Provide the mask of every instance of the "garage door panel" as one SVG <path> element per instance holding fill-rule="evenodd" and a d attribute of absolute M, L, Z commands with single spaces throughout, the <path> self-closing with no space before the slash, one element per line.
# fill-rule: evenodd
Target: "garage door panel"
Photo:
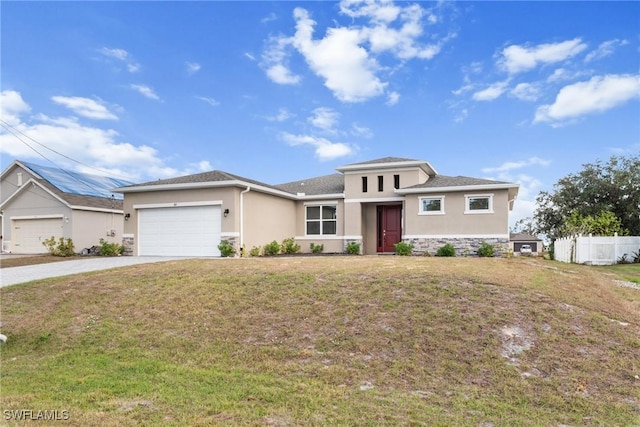
<path fill-rule="evenodd" d="M 221 221 L 220 206 L 190 206 L 188 207 L 176 207 L 145 209 L 141 209 L 138 216 L 139 220 L 138 228 L 139 232 L 139 255 L 167 256 L 220 256 L 218 246 L 220 242 L 221 228 Z"/>
<path fill-rule="evenodd" d="M 42 242 L 52 236 L 57 240 L 63 236 L 63 222 L 62 218 L 38 218 L 36 219 L 16 219 L 12 220 L 12 251 L 16 253 L 34 254 L 48 252 Z"/>

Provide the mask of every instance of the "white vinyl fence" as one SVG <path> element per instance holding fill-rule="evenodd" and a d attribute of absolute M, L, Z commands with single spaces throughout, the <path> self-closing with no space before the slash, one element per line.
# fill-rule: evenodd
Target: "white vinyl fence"
<path fill-rule="evenodd" d="M 555 240 L 554 251 L 555 259 L 560 262 L 600 265 L 610 265 L 615 264 L 626 255 L 628 261 L 633 260 L 633 254 L 640 251 L 640 236 L 616 236 L 601 237 L 603 236 L 583 236 L 569 237 Z"/>

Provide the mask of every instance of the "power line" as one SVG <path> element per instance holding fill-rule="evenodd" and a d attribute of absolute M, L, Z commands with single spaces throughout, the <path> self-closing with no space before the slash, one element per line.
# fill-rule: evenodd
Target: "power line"
<path fill-rule="evenodd" d="M 100 190 L 92 186 L 88 183 L 79 179 L 68 171 L 59 167 L 56 163 L 48 158 L 33 147 L 14 133 L 12 129 L 16 129 L 4 121 L 0 119 L 0 125 L 8 131 L 12 135 L 41 157 L 55 166 L 59 170 L 69 176 L 70 178 L 100 195 L 101 191 Z M 19 132 L 38 144 L 58 154 L 62 155 L 38 142 L 24 134 L 25 133 Z"/>
<path fill-rule="evenodd" d="M 87 164 L 72 158 L 49 147 L 41 143 L 32 137 L 26 134 L 0 118 L 0 125 L 4 128 L 11 134 L 30 148 L 34 149 L 20 139 L 14 132 L 18 133 L 44 148 L 60 156 L 73 162 L 93 170 L 112 176 L 118 177 L 125 180 L 131 179 L 122 175 L 114 174 L 113 172 L 98 168 Z M 35 150 L 34 151 L 47 160 L 55 165 L 55 163 L 45 157 L 40 153 Z M 56 165 L 57 168 L 61 169 Z"/>

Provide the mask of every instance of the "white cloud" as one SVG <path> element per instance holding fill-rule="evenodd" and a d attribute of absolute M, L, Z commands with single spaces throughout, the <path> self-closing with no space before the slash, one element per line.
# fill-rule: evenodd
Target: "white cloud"
<path fill-rule="evenodd" d="M 375 59 L 370 58 L 366 50 L 359 45 L 364 41 L 361 33 L 358 29 L 340 28 L 329 28 L 324 38 L 317 41 L 312 38 L 315 24 L 306 10 L 297 7 L 293 12 L 297 23 L 293 44 L 304 57 L 312 70 L 325 80 L 325 86 L 342 102 L 360 102 L 382 94 L 386 85 L 374 74 L 379 67 Z"/>
<path fill-rule="evenodd" d="M 514 170 L 528 167 L 533 166 L 547 166 L 552 162 L 538 157 L 531 157 L 527 159 L 519 161 L 512 161 L 506 162 L 499 166 L 495 167 L 487 167 L 482 169 L 482 173 L 489 173 L 500 172 L 502 173 Z"/>
<path fill-rule="evenodd" d="M 629 41 L 625 40 L 614 39 L 612 40 L 606 41 L 600 44 L 598 48 L 588 53 L 585 57 L 584 61 L 589 62 L 603 58 L 612 55 L 614 52 L 616 47 L 627 45 Z"/>
<path fill-rule="evenodd" d="M 357 149 L 353 146 L 345 143 L 337 142 L 332 142 L 325 138 L 308 135 L 296 135 L 285 132 L 281 133 L 281 137 L 285 142 L 291 146 L 310 145 L 315 148 L 315 154 L 317 158 L 323 161 L 327 160 L 331 160 L 353 154 Z"/>
<path fill-rule="evenodd" d="M 389 92 L 387 98 L 386 105 L 390 106 L 394 106 L 395 105 L 399 102 L 400 96 L 401 95 L 397 92 L 393 91 L 391 92 Z"/>
<path fill-rule="evenodd" d="M 440 52 L 442 46 L 453 34 L 439 39 L 431 34 L 429 43 L 420 43 L 421 39 L 427 38 L 424 34 L 424 21 L 433 24 L 439 21 L 439 17 L 417 4 L 402 6 L 395 5 L 391 0 L 343 0 L 340 4 L 340 12 L 353 20 L 349 26 L 336 25 L 327 29 L 323 38 L 314 38 L 316 23 L 305 8 L 295 8 L 293 14 L 296 24 L 294 36 L 288 37 L 283 36 L 271 38 L 263 55 L 261 64 L 270 80 L 280 84 L 298 84 L 301 78 L 290 70 L 288 62 L 289 52 L 295 50 L 303 56 L 311 71 L 323 80 L 325 85 L 339 101 L 353 103 L 362 102 L 384 94 L 388 83 L 379 75 L 391 69 L 379 63 L 378 58 L 393 59 L 404 61 L 416 58 L 426 60 L 431 59 Z M 389 95 L 388 101 L 392 106 L 398 98 L 395 92 Z M 365 24 L 358 24 L 355 20 L 364 20 Z"/>
<path fill-rule="evenodd" d="M 518 99 L 525 101 L 535 101 L 539 98 L 540 94 L 540 89 L 538 85 L 530 83 L 519 83 L 510 91 L 510 95 Z"/>
<path fill-rule="evenodd" d="M 0 93 L 0 119 L 12 126 L 20 123 L 20 115 L 30 111 L 30 107 L 22 98 L 20 93 L 12 90 L 6 90 L 1 92 Z"/>
<path fill-rule="evenodd" d="M 261 23 L 263 23 L 263 24 L 277 20 L 277 17 L 275 13 L 273 12 L 270 13 L 270 14 L 265 17 L 261 19 Z"/>
<path fill-rule="evenodd" d="M 132 73 L 138 72 L 140 69 L 140 64 L 139 64 L 132 60 L 130 55 L 127 51 L 123 49 L 113 48 L 109 48 L 103 47 L 98 51 L 103 55 L 107 57 L 115 59 L 122 62 L 126 65 L 128 71 Z"/>
<path fill-rule="evenodd" d="M 587 48 L 587 45 L 579 38 L 556 43 L 541 44 L 532 47 L 517 45 L 512 45 L 508 46 L 503 49 L 497 62 L 500 67 L 511 74 L 528 71 L 541 64 L 550 64 L 564 61 L 575 56 Z"/>
<path fill-rule="evenodd" d="M 86 165 L 108 171 L 114 175 L 134 180 L 165 178 L 191 173 L 192 169 L 205 170 L 211 168 L 208 163 L 200 162 L 190 166 L 183 170 L 168 167 L 162 159 L 156 149 L 146 145 L 136 145 L 123 141 L 116 130 L 83 125 L 76 117 L 51 117 L 40 114 L 27 119 L 23 116 L 29 112 L 30 108 L 17 91 L 2 91 L 0 100 L 2 119 L 10 124 L 11 133 L 4 130 L 0 133 L 0 153 L 15 158 L 42 162 L 44 160 L 23 142 L 25 141 L 59 165 L 74 170 L 83 170 L 89 173 L 97 173 L 94 169 L 88 169 L 55 154 L 56 151 Z"/>
<path fill-rule="evenodd" d="M 372 138 L 374 134 L 373 135 L 373 131 L 370 128 L 363 126 L 358 125 L 360 124 L 354 123 L 352 124 L 351 133 L 352 135 L 367 138 Z"/>
<path fill-rule="evenodd" d="M 502 95 L 506 90 L 509 81 L 504 81 L 500 82 L 497 82 L 491 85 L 487 88 L 480 91 L 475 92 L 472 96 L 473 99 L 477 101 L 491 101 L 496 99 Z"/>
<path fill-rule="evenodd" d="M 548 166 L 551 162 L 547 160 L 537 157 L 531 157 L 527 159 L 519 161 L 510 161 L 496 167 L 487 167 L 482 169 L 482 173 L 494 173 L 498 174 L 487 178 L 501 181 L 517 183 L 519 187 L 518 195 L 515 201 L 513 209 L 509 214 L 509 225 L 513 227 L 518 220 L 528 217 L 532 217 L 536 206 L 535 199 L 539 192 L 542 185 L 541 181 L 533 176 L 522 173 L 514 174 L 513 172 L 520 169 L 538 170 L 539 168 Z"/>
<path fill-rule="evenodd" d="M 155 93 L 153 89 L 148 86 L 144 85 L 136 84 L 131 84 L 130 87 L 138 92 L 144 96 L 150 99 L 156 100 L 160 100 L 160 97 Z"/>
<path fill-rule="evenodd" d="M 563 87 L 557 95 L 554 103 L 540 106 L 536 111 L 534 122 L 551 122 L 555 123 L 577 118 L 584 115 L 601 112 L 614 108 L 632 99 L 640 97 L 640 75 L 619 75 L 594 76 L 590 80 L 576 83 Z"/>
<path fill-rule="evenodd" d="M 190 75 L 192 75 L 196 73 L 201 70 L 201 66 L 199 63 L 191 62 L 186 62 L 185 65 L 186 65 L 187 73 Z"/>
<path fill-rule="evenodd" d="M 291 47 L 292 39 L 281 37 L 271 37 L 267 43 L 268 46 L 262 54 L 261 66 L 265 69 L 267 75 L 274 83 L 286 85 L 293 85 L 297 84 L 301 81 L 301 77 L 290 71 L 287 64 L 287 49 Z"/>
<path fill-rule="evenodd" d="M 196 96 L 196 98 L 207 103 L 211 106 L 216 106 L 220 105 L 220 102 L 219 102 L 213 98 L 209 97 L 200 96 Z"/>
<path fill-rule="evenodd" d="M 319 107 L 314 110 L 312 114 L 307 120 L 313 126 L 322 130 L 326 132 L 335 133 L 335 127 L 338 122 L 339 117 L 339 113 L 334 110 L 330 108 L 324 107 Z"/>
<path fill-rule="evenodd" d="M 104 105 L 92 99 L 81 97 L 74 97 L 54 96 L 50 99 L 56 103 L 65 106 L 81 116 L 93 119 L 108 120 L 117 120 L 118 118 L 115 114 L 111 113 Z"/>
<path fill-rule="evenodd" d="M 280 108 L 277 115 L 267 117 L 267 120 L 274 122 L 283 122 L 295 116 L 294 114 L 289 112 L 286 108 Z"/>

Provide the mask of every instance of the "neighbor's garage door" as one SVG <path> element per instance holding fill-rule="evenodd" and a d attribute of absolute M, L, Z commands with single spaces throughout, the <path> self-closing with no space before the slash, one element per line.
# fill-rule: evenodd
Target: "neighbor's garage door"
<path fill-rule="evenodd" d="M 146 256 L 219 256 L 220 252 L 217 246 L 220 242 L 221 234 L 221 217 L 220 206 L 181 206 L 183 207 L 151 208 L 140 209 L 138 213 L 138 223 L 139 255 Z"/>
<path fill-rule="evenodd" d="M 39 218 L 37 219 L 16 219 L 12 220 L 12 246 L 11 250 L 15 253 L 34 254 L 47 252 L 47 248 L 43 245 L 43 241 L 53 236 L 56 241 L 63 236 L 63 218 Z"/>

